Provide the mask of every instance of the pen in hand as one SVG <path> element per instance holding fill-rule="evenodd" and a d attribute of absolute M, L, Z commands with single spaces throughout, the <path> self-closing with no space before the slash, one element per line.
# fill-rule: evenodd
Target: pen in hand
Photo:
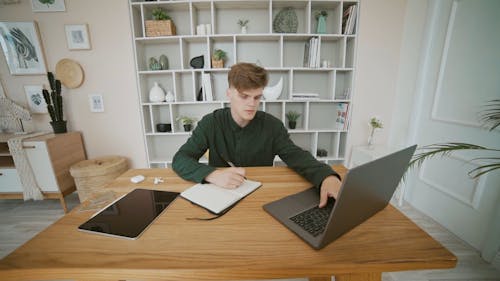
<path fill-rule="evenodd" d="M 227 161 L 225 160 L 228 165 L 232 167 L 236 167 L 231 161 Z M 247 179 L 245 175 L 244 177 L 245 181 Z"/>

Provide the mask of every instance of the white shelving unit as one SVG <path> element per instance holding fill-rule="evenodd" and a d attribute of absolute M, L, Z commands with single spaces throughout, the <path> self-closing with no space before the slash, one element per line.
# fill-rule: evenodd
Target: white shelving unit
<path fill-rule="evenodd" d="M 277 117 L 287 124 L 285 114 L 290 110 L 298 111 L 302 114 L 297 123 L 297 128 L 289 131 L 292 141 L 314 155 L 318 149 L 325 149 L 328 153 L 326 157 L 317 157 L 321 161 L 332 164 L 344 162 L 348 128 L 337 129 L 336 123 L 338 103 L 347 103 L 351 109 L 357 33 L 346 35 L 342 33 L 342 13 L 353 4 L 359 9 L 358 0 L 319 0 L 265 0 L 231 1 L 224 0 L 144 1 L 130 0 L 130 7 L 141 112 L 149 167 L 169 167 L 176 151 L 189 138 L 190 132 L 185 132 L 175 118 L 184 114 L 199 119 L 216 109 L 229 106 L 225 93 L 229 67 L 238 62 L 258 63 L 269 71 L 269 85 L 274 85 L 283 78 L 283 90 L 277 101 L 262 101 L 260 109 Z M 154 7 L 162 7 L 176 24 L 177 32 L 176 36 L 146 37 L 144 20 L 150 19 Z M 273 33 L 273 20 L 278 12 L 287 7 L 293 7 L 298 17 L 298 33 Z M 312 68 L 303 66 L 305 44 L 312 36 L 319 37 L 319 58 L 330 62 L 328 67 Z M 173 91 L 175 102 L 149 103 L 149 90 L 157 82 L 166 91 Z M 197 101 L 196 97 L 202 85 L 202 73 L 210 73 L 214 101 Z M 223 69 L 211 68 L 210 57 L 214 49 L 224 49 L 228 56 Z M 169 70 L 149 70 L 148 62 L 150 57 L 158 57 L 164 53 L 169 59 Z M 314 14 L 323 9 L 328 12 L 326 34 L 316 34 L 316 20 Z M 205 56 L 204 69 L 194 69 L 189 66 L 190 59 L 201 55 Z M 292 93 L 317 93 L 320 99 L 298 100 L 292 98 Z M 200 24 L 211 24 L 210 35 L 196 35 L 196 27 Z M 172 123 L 172 131 L 167 133 L 156 132 L 156 123 Z M 249 19 L 248 34 L 241 34 L 237 19 Z M 347 90 L 351 94 L 347 97 L 343 96 Z M 282 164 L 278 157 L 275 164 Z M 203 157 L 200 161 L 207 162 Z"/>

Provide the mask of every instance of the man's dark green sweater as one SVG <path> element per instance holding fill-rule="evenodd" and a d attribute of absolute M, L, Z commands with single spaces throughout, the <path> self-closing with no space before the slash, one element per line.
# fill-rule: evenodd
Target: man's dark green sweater
<path fill-rule="evenodd" d="M 204 178 L 215 170 L 215 167 L 228 167 L 228 161 L 239 167 L 260 166 L 272 166 L 275 155 L 279 156 L 287 165 L 316 186 L 320 186 L 324 178 L 330 175 L 338 176 L 329 166 L 316 160 L 310 153 L 295 145 L 290 138 L 288 133 L 282 122 L 273 116 L 258 110 L 254 119 L 242 129 L 231 117 L 230 108 L 216 110 L 202 118 L 188 140 L 175 155 L 173 161 L 173 170 L 184 179 L 196 182 L 203 182 Z M 205 153 L 209 148 L 209 165 L 202 164 L 197 161 Z"/>

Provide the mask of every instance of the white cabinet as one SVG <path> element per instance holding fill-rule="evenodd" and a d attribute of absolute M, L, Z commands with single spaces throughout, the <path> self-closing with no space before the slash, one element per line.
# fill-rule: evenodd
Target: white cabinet
<path fill-rule="evenodd" d="M 69 172 L 69 168 L 74 164 L 86 159 L 86 156 L 81 135 L 78 131 L 62 134 L 48 134 L 26 139 L 23 140 L 23 147 L 37 183 L 40 188 L 45 198 L 54 199 L 59 199 L 65 212 L 67 209 L 64 197 L 76 190 L 75 184 L 73 179 Z M 16 168 L 8 149 L 7 141 L 9 136 L 2 135 L 0 143 L 0 198 L 10 198 L 15 199 L 22 198 L 23 188 L 18 175 L 21 171 Z"/>
<path fill-rule="evenodd" d="M 130 0 L 130 4 L 140 105 L 149 167 L 164 167 L 170 165 L 175 152 L 189 137 L 190 132 L 184 132 L 182 125 L 175 121 L 181 114 L 199 119 L 216 109 L 230 106 L 225 94 L 229 69 L 236 62 L 247 62 L 260 64 L 269 71 L 269 86 L 275 85 L 281 78 L 284 86 L 278 100 L 262 102 L 260 109 L 277 117 L 287 125 L 286 113 L 291 110 L 301 113 L 296 129 L 289 130 L 292 140 L 315 156 L 318 150 L 326 151 L 326 156 L 316 157 L 329 164 L 344 162 L 346 141 L 349 128 L 348 123 L 349 111 L 341 117 L 346 119 L 346 127 L 336 121 L 345 109 L 351 107 L 357 34 L 344 34 L 343 13 L 352 6 L 358 10 L 358 1 L 328 0 L 319 1 L 313 0 L 286 1 L 276 0 L 229 1 L 225 0 L 197 1 L 138 1 Z M 144 21 L 151 19 L 152 9 L 162 7 L 172 19 L 177 29 L 177 36 L 146 37 Z M 279 12 L 288 7 L 292 8 L 298 17 L 297 33 L 274 33 L 273 21 Z M 172 102 L 149 102 L 149 92 L 156 81 L 165 92 L 171 91 L 176 99 Z M 317 60 L 329 62 L 323 67 L 319 62 L 315 67 L 305 66 L 305 57 L 310 57 L 305 47 L 312 37 L 317 38 Z M 197 100 L 198 94 L 203 85 L 202 74 L 209 74 L 212 88 L 212 99 Z M 211 68 L 211 55 L 215 49 L 223 49 L 228 55 L 223 68 Z M 169 58 L 169 68 L 165 70 L 151 70 L 149 64 L 150 58 L 158 58 L 164 54 Z M 327 11 L 326 33 L 316 34 L 316 12 Z M 195 69 L 190 66 L 191 58 L 204 56 L 204 68 Z M 171 123 L 171 132 L 158 132 L 155 125 L 159 123 Z M 249 19 L 247 34 L 240 34 L 239 19 Z M 208 34 L 197 35 L 197 25 L 209 27 Z M 316 98 L 296 98 L 294 94 L 312 94 L 317 94 Z"/>

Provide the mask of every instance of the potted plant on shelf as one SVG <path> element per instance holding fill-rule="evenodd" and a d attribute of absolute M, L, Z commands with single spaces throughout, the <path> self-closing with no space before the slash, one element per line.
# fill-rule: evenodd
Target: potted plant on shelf
<path fill-rule="evenodd" d="M 239 19 L 237 23 L 240 27 L 241 28 L 241 32 L 242 34 L 246 34 L 247 32 L 247 27 L 249 20 L 247 19 Z"/>
<path fill-rule="evenodd" d="M 161 7 L 157 7 L 152 9 L 152 20 L 146 20 L 146 36 L 148 37 L 163 36 L 176 35 L 176 29 L 175 25 L 170 17 Z"/>
<path fill-rule="evenodd" d="M 290 129 L 294 129 L 296 128 L 296 124 L 298 119 L 301 115 L 302 114 L 296 111 L 289 111 L 286 113 L 286 117 L 288 120 L 288 124 Z"/>
<path fill-rule="evenodd" d="M 212 68 L 224 68 L 224 61 L 227 57 L 227 56 L 226 52 L 220 49 L 215 49 L 212 56 Z"/>
<path fill-rule="evenodd" d="M 67 121 L 63 120 L 63 105 L 61 93 L 61 82 L 55 78 L 52 72 L 48 72 L 47 75 L 49 83 L 51 89 L 50 94 L 47 89 L 43 89 L 42 91 L 45 102 L 46 102 L 48 111 L 52 121 L 50 123 L 53 129 L 54 133 L 58 134 L 67 132 Z"/>
<path fill-rule="evenodd" d="M 187 132 L 191 131 L 193 123 L 196 121 L 196 118 L 194 118 L 186 116 L 178 116 L 176 120 L 180 122 L 183 126 L 185 131 Z"/>

